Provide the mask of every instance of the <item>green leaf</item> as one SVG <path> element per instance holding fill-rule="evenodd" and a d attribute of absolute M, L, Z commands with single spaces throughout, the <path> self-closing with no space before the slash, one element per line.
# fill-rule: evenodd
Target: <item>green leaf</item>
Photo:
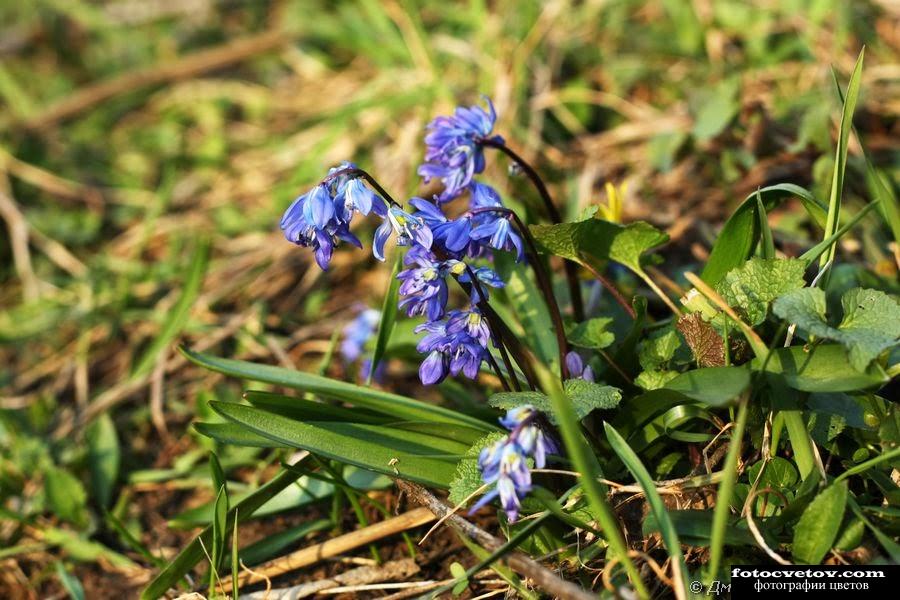
<path fill-rule="evenodd" d="M 847 482 L 842 481 L 830 485 L 816 496 L 804 511 L 794 530 L 792 553 L 797 562 L 801 564 L 819 564 L 832 547 L 840 528 L 848 498 Z"/>
<path fill-rule="evenodd" d="M 119 471 L 121 457 L 118 436 L 112 419 L 108 413 L 104 412 L 92 423 L 88 427 L 85 434 L 88 447 L 88 459 L 90 466 L 90 478 L 91 488 L 99 506 L 109 508 Z"/>
<path fill-rule="evenodd" d="M 615 408 L 621 402 L 622 396 L 620 389 L 611 386 L 585 381 L 581 379 L 570 379 L 565 382 L 564 388 L 567 396 L 578 420 L 582 419 L 595 410 L 601 409 L 605 410 Z M 525 405 L 531 405 L 536 409 L 547 414 L 551 422 L 556 424 L 550 400 L 546 395 L 540 392 L 524 391 L 526 392 L 503 392 L 492 395 L 488 401 L 491 406 L 507 410 Z"/>
<path fill-rule="evenodd" d="M 589 319 L 574 326 L 567 334 L 568 339 L 570 343 L 576 346 L 589 349 L 602 349 L 611 345 L 615 341 L 615 336 L 609 329 L 615 319 L 605 318 L 595 318 Z"/>
<path fill-rule="evenodd" d="M 634 383 L 643 389 L 649 391 L 664 388 L 671 381 L 679 376 L 679 371 L 663 370 L 642 371 L 634 380 Z"/>
<path fill-rule="evenodd" d="M 773 305 L 773 309 L 778 316 L 814 336 L 838 341 L 848 349 L 850 362 L 856 370 L 863 371 L 884 351 L 896 345 L 900 336 L 900 302 L 881 291 L 858 288 L 851 289 L 844 294 L 841 301 L 844 313 L 842 322 L 835 328 L 826 322 L 826 303 L 825 292 L 818 288 L 804 288 L 781 296 Z"/>
<path fill-rule="evenodd" d="M 794 290 L 805 287 L 804 274 L 806 267 L 805 262 L 797 259 L 768 259 L 752 258 L 744 264 L 728 272 L 715 288 L 731 307 L 739 309 L 746 317 L 747 323 L 751 326 L 759 325 L 765 320 L 770 303 L 780 296 Z"/>
<path fill-rule="evenodd" d="M 61 561 L 57 561 L 55 567 L 57 576 L 64 589 L 72 600 L 85 600 L 85 593 L 82 585 L 78 578 L 67 571 L 64 565 Z"/>
<path fill-rule="evenodd" d="M 861 79 L 865 48 L 860 51 L 855 67 L 851 75 L 844 101 L 835 153 L 835 161 L 824 233 L 824 237 L 828 238 L 839 227 L 843 185 L 847 159 L 849 135 L 852 128 L 852 120 L 855 110 L 861 85 Z M 829 250 L 820 257 L 820 268 L 834 259 L 836 251 L 836 241 Z"/>
<path fill-rule="evenodd" d="M 97 542 L 92 541 L 71 530 L 51 527 L 43 527 L 41 531 L 44 542 L 52 546 L 59 546 L 70 559 L 82 562 L 91 563 L 101 560 L 121 569 L 141 569 L 137 564 L 125 556 L 116 552 Z"/>
<path fill-rule="evenodd" d="M 389 422 L 392 418 L 362 409 L 353 409 L 317 401 L 291 396 L 256 390 L 248 390 L 243 393 L 243 398 L 255 406 L 296 420 L 309 421 L 345 421 L 381 424 Z"/>
<path fill-rule="evenodd" d="M 193 424 L 193 428 L 199 433 L 215 440 L 220 443 L 238 446 L 262 448 L 288 448 L 289 446 L 248 430 L 244 427 L 234 423 L 216 423 L 198 422 Z"/>
<path fill-rule="evenodd" d="M 710 535 L 712 528 L 713 515 L 712 511 L 692 510 L 670 510 L 668 515 L 680 538 L 685 544 L 707 548 L 710 544 Z M 725 531 L 725 543 L 730 546 L 756 546 L 755 540 L 749 531 L 739 526 L 737 519 L 731 519 L 729 525 Z M 647 516 L 644 521 L 642 530 L 645 535 L 661 532 L 661 527 L 652 511 Z"/>
<path fill-rule="evenodd" d="M 740 266 L 750 258 L 760 238 L 759 218 L 757 214 L 757 193 L 761 197 L 766 209 L 770 210 L 786 199 L 796 197 L 800 199 L 807 211 L 818 223 L 823 224 L 825 220 L 825 209 L 813 196 L 809 191 L 792 184 L 780 184 L 763 188 L 749 195 L 727 221 L 718 236 L 700 278 L 713 287 L 731 270 Z"/>
<path fill-rule="evenodd" d="M 374 374 L 383 357 L 396 322 L 400 281 L 397 276 L 402 266 L 403 260 L 402 253 L 397 252 L 390 278 L 390 284 L 382 305 L 381 316 L 371 362 L 371 367 L 367 376 L 367 385 L 371 385 Z"/>
<path fill-rule="evenodd" d="M 662 366 L 667 364 L 674 356 L 682 342 L 678 332 L 673 329 L 667 328 L 661 333 L 655 335 L 645 340 L 639 350 L 639 362 L 644 369 L 649 371 L 657 369 Z"/>
<path fill-rule="evenodd" d="M 182 354 L 191 361 L 208 369 L 231 376 L 288 387 L 347 402 L 352 405 L 367 408 L 396 419 L 423 420 L 464 424 L 488 432 L 497 428 L 476 418 L 448 409 L 422 402 L 396 394 L 385 392 L 372 388 L 334 380 L 313 374 L 267 365 L 259 365 L 251 362 L 221 358 L 191 351 L 181 347 Z"/>
<path fill-rule="evenodd" d="M 693 134 L 698 140 L 703 141 L 711 139 L 720 133 L 733 119 L 737 114 L 740 107 L 740 101 L 736 98 L 740 85 L 740 79 L 726 79 L 719 83 L 713 90 L 709 90 L 705 95 L 695 118 Z"/>
<path fill-rule="evenodd" d="M 211 553 L 210 576 L 210 586 L 214 587 L 218 578 L 218 572 L 221 567 L 225 553 L 226 541 L 226 537 L 228 529 L 227 519 L 228 507 L 228 498 L 224 483 L 218 490 L 214 506 L 214 517 L 212 523 L 212 536 Z"/>
<path fill-rule="evenodd" d="M 303 423 L 252 407 L 233 403 L 211 402 L 211 407 L 228 420 L 241 424 L 259 434 L 294 447 L 308 450 L 318 455 L 384 474 L 393 475 L 428 485 L 445 488 L 449 485 L 452 468 L 469 447 L 463 444 L 425 434 L 366 424 L 339 422 L 321 422 Z"/>
<path fill-rule="evenodd" d="M 541 292 L 532 279 L 523 263 L 517 263 L 511 253 L 496 253 L 495 264 L 499 274 L 505 283 L 502 293 L 506 298 L 515 315 L 528 335 L 527 343 L 533 350 L 538 358 L 555 370 L 559 368 L 559 359 L 558 344 L 549 310 Z"/>
<path fill-rule="evenodd" d="M 87 495 L 80 481 L 68 471 L 55 466 L 49 466 L 45 472 L 45 492 L 50 509 L 62 519 L 83 527 L 87 522 L 87 514 L 86 507 Z"/>
<path fill-rule="evenodd" d="M 663 541 L 670 557 L 673 561 L 673 576 L 677 584 L 684 586 L 686 583 L 685 579 L 688 573 L 682 552 L 678 534 L 670 518 L 665 504 L 656 489 L 656 485 L 651 476 L 637 455 L 628 445 L 624 438 L 608 423 L 604 422 L 604 428 L 611 447 L 644 491 L 648 504 L 662 535 Z"/>
<path fill-rule="evenodd" d="M 641 259 L 645 252 L 668 241 L 668 235 L 645 222 L 637 221 L 624 226 L 598 219 L 590 219 L 580 222 L 549 225 L 534 225 L 529 228 L 542 250 L 578 262 L 583 262 L 584 254 L 600 260 L 612 260 L 624 265 L 637 273 L 643 273 Z"/>
<path fill-rule="evenodd" d="M 147 374 L 152 370 L 162 351 L 170 345 L 186 324 L 190 310 L 200 291 L 209 260 L 210 241 L 203 239 L 199 244 L 195 252 L 188 270 L 179 300 L 167 313 L 167 318 L 159 334 L 154 340 L 135 364 L 132 377 L 137 378 Z"/>
<path fill-rule="evenodd" d="M 197 563 L 204 558 L 204 546 L 209 547 L 212 535 L 212 526 L 209 526 L 174 558 L 141 593 L 141 600 L 155 600 L 162 596 L 171 587 L 181 580 Z M 299 473 L 293 471 L 283 470 L 277 476 L 232 508 L 227 515 L 227 528 L 233 527 L 234 521 L 243 522 L 250 518 L 257 509 L 290 485 L 299 477 Z"/>
<path fill-rule="evenodd" d="M 213 490 L 219 490 L 225 487 L 227 495 L 227 479 L 225 473 L 217 456 L 215 453 L 210 453 L 210 468 L 213 486 Z"/>
<path fill-rule="evenodd" d="M 750 384 L 750 371 L 744 367 L 711 367 L 686 371 L 667 383 L 665 388 L 679 392 L 690 398 L 711 406 L 723 406 L 736 399 Z"/>
<path fill-rule="evenodd" d="M 478 458 L 483 448 L 491 445 L 505 438 L 506 434 L 499 432 L 495 432 L 485 436 L 471 447 L 457 465 L 455 473 L 450 485 L 449 501 L 454 506 L 459 504 L 483 485 L 481 473 L 478 467 Z"/>
<path fill-rule="evenodd" d="M 770 352 L 768 361 L 758 358 L 754 359 L 751 364 L 754 370 L 760 370 L 764 366 L 767 373 L 781 377 L 788 386 L 801 391 L 814 392 L 848 392 L 877 386 L 887 382 L 889 378 L 879 366 L 873 365 L 864 372 L 857 371 L 850 363 L 845 349 L 840 344 L 820 344 L 808 349 L 797 346 L 777 349 Z"/>

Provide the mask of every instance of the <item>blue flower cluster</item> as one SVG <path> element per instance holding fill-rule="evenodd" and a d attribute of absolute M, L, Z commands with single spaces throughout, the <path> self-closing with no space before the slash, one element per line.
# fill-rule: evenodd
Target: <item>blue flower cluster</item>
<path fill-rule="evenodd" d="M 476 378 L 483 361 L 489 357 L 488 343 L 491 338 L 487 323 L 478 306 L 486 297 L 485 287 L 502 288 L 503 282 L 491 268 L 468 264 L 473 259 L 491 260 L 494 251 L 510 251 L 521 261 L 524 254 L 522 237 L 512 228 L 511 216 L 495 189 L 473 178 L 485 169 L 483 146 L 485 142 L 502 143 L 502 137 L 491 136 L 497 114 L 487 98 L 486 106 L 459 107 L 453 115 L 436 117 L 427 127 L 425 162 L 418 170 L 426 182 L 436 178 L 443 183 L 443 190 L 432 199 L 414 198 L 409 200 L 414 212 L 408 213 L 389 198 L 376 193 L 366 182 L 386 196 L 380 186 L 353 163 L 345 162 L 331 169 L 321 183 L 295 200 L 284 214 L 280 226 L 289 242 L 314 249 L 317 264 L 324 270 L 328 268 L 335 247 L 342 241 L 362 248 L 360 240 L 349 230 L 355 213 L 365 216 L 373 214 L 383 221 L 375 231 L 372 252 L 377 259 L 384 260 L 384 245 L 394 234 L 398 245 L 411 247 L 404 259 L 405 269 L 399 274 L 401 299 L 398 305 L 410 316 L 424 316 L 427 321 L 416 329 L 426 334 L 417 347 L 426 356 L 419 371 L 423 384 L 439 383 L 449 374 Z M 448 275 L 456 278 L 472 290 L 468 308 L 448 311 Z M 444 211 L 445 205 L 464 195 L 468 195 L 468 208 L 452 219 Z"/>
<path fill-rule="evenodd" d="M 340 347 L 340 351 L 345 363 L 349 365 L 361 359 L 365 351 L 365 347 L 369 340 L 374 337 L 381 319 L 381 310 L 360 306 L 356 317 L 346 325 L 342 331 L 342 339 Z M 372 367 L 371 358 L 363 358 L 359 366 L 359 377 L 367 378 Z M 377 367 L 373 378 L 378 381 L 384 370 L 384 362 Z"/>
<path fill-rule="evenodd" d="M 511 432 L 508 436 L 483 449 L 479 456 L 478 463 L 484 483 L 494 486 L 491 490 L 480 498 L 469 512 L 475 512 L 498 496 L 502 506 L 511 522 L 517 520 L 521 505 L 521 501 L 532 488 L 528 459 L 533 459 L 535 468 L 545 468 L 547 455 L 560 453 L 557 442 L 540 428 L 536 421 L 540 413 L 533 406 L 525 405 L 509 410 L 499 422 Z"/>
<path fill-rule="evenodd" d="M 300 246 L 313 248 L 318 266 L 326 271 L 331 260 L 334 248 L 341 240 L 361 248 L 361 242 L 349 229 L 354 214 L 358 212 L 364 216 L 373 213 L 384 221 L 376 231 L 373 253 L 378 260 L 384 260 L 383 247 L 392 232 L 397 233 L 397 245 L 409 245 L 413 240 L 427 247 L 431 246 L 431 232 L 422 220 L 407 213 L 398 207 L 390 206 L 387 201 L 366 186 L 359 174 L 359 169 L 352 163 L 346 161 L 330 170 L 325 179 L 311 190 L 295 199 L 285 212 L 280 222 L 280 226 L 287 240 Z"/>

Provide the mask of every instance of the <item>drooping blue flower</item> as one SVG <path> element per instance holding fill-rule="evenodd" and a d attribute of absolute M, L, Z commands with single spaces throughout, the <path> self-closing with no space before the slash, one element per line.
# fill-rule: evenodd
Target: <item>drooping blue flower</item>
<path fill-rule="evenodd" d="M 418 245 L 412 248 L 404 258 L 404 263 L 408 265 L 416 265 L 400 272 L 397 277 L 401 282 L 399 289 L 400 295 L 404 296 L 399 303 L 399 308 L 405 308 L 408 316 L 423 315 L 431 322 L 440 319 L 444 314 L 448 297 L 448 288 L 446 280 L 447 268 L 444 261 L 439 261 L 432 252 Z"/>
<path fill-rule="evenodd" d="M 364 352 L 366 343 L 374 336 L 381 318 L 381 311 L 373 308 L 363 308 L 352 321 L 345 326 L 342 332 L 343 337 L 340 348 L 341 354 L 346 363 L 353 363 L 360 358 Z"/>
<path fill-rule="evenodd" d="M 521 446 L 515 440 L 503 439 L 481 450 L 478 463 L 485 484 L 493 484 L 494 488 L 480 498 L 470 511 L 471 514 L 498 496 L 510 522 L 516 521 L 521 507 L 521 500 L 532 489 L 531 474 L 528 467 L 526 454 Z"/>
<path fill-rule="evenodd" d="M 459 333 L 463 332 L 471 338 L 476 339 L 481 346 L 486 348 L 490 339 L 490 330 L 487 321 L 477 308 L 473 307 L 467 310 L 454 310 L 448 315 L 447 324 L 447 332 L 451 334 Z"/>
<path fill-rule="evenodd" d="M 352 174 L 355 165 L 346 161 L 329 170 L 327 177 L 309 191 L 295 199 L 285 212 L 281 220 L 280 226 L 287 240 L 300 246 L 314 248 L 317 263 L 324 271 L 328 268 L 334 248 L 340 240 L 362 248 L 362 243 L 348 230 L 355 211 L 367 216 L 371 211 L 383 217 L 387 213 L 385 200 L 366 187 L 362 180 Z"/>
<path fill-rule="evenodd" d="M 287 240 L 300 246 L 313 248 L 316 261 L 320 268 L 327 270 L 334 248 L 338 241 L 342 240 L 361 248 L 362 244 L 349 230 L 349 224 L 339 218 L 335 210 L 335 202 L 327 187 L 320 184 L 307 193 L 295 199 L 285 212 L 281 220 L 280 226 Z"/>
<path fill-rule="evenodd" d="M 521 261 L 524 255 L 524 249 L 521 237 L 513 229 L 510 222 L 511 216 L 501 211 L 485 210 L 492 208 L 504 208 L 499 193 L 491 186 L 477 182 L 473 182 L 470 186 L 471 202 L 470 206 L 475 215 L 473 219 L 473 228 L 469 235 L 472 240 L 482 243 L 496 250 L 515 251 L 517 257 L 517 261 Z"/>
<path fill-rule="evenodd" d="M 571 377 L 576 378 L 580 378 L 591 383 L 595 381 L 594 373 L 590 365 L 585 365 L 581 357 L 575 350 L 567 352 L 565 359 L 567 369 Z"/>
<path fill-rule="evenodd" d="M 427 249 L 431 248 L 433 241 L 433 236 L 431 230 L 422 218 L 410 214 L 395 206 L 390 206 L 387 212 L 387 219 L 376 229 L 373 245 L 373 254 L 379 260 L 384 261 L 384 245 L 392 233 L 397 233 L 397 246 L 407 246 L 414 242 Z"/>
<path fill-rule="evenodd" d="M 473 245 L 469 235 L 472 228 L 472 217 L 467 213 L 452 220 L 447 218 L 440 207 L 431 202 L 421 198 L 412 198 L 409 203 L 418 210 L 413 214 L 422 219 L 432 231 L 434 244 L 449 254 L 458 257 L 465 255 L 474 256 L 473 250 L 477 250 L 477 245 Z"/>
<path fill-rule="evenodd" d="M 496 113 L 490 100 L 485 97 L 487 109 L 478 106 L 458 107 L 452 116 L 437 116 L 427 125 L 425 163 L 419 167 L 419 173 L 427 182 L 433 179 L 438 179 L 444 184 L 444 190 L 436 198 L 442 202 L 451 200 L 459 195 L 471 181 L 474 175 L 483 172 L 485 165 L 482 143 L 489 138 L 496 121 Z M 492 140 L 503 143 L 501 136 L 493 136 Z"/>
<path fill-rule="evenodd" d="M 537 420 L 540 413 L 532 405 L 524 405 L 509 410 L 505 416 L 500 419 L 500 423 L 511 431 L 509 438 L 517 442 L 527 456 L 534 457 L 536 468 L 543 468 L 546 463 L 546 456 L 550 454 L 559 454 L 559 447 L 555 440 L 540 427 Z"/>
<path fill-rule="evenodd" d="M 420 367 L 419 374 L 423 384 L 430 385 L 440 382 L 449 374 L 455 376 L 461 373 L 471 379 L 476 379 L 482 363 L 487 357 L 487 337 L 482 335 L 477 325 L 472 327 L 460 325 L 468 321 L 470 311 L 453 310 L 449 312 L 444 320 L 426 322 L 416 327 L 415 332 L 428 332 L 417 344 L 417 351 L 428 355 Z M 478 337 L 471 335 L 469 331 L 474 331 Z M 454 323 L 452 332 L 450 322 Z"/>

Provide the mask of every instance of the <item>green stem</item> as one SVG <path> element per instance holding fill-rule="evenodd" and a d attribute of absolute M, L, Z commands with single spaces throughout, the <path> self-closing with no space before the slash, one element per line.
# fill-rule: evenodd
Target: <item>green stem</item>
<path fill-rule="evenodd" d="M 742 439 L 748 416 L 749 397 L 745 395 L 740 403 L 728 450 L 723 467 L 723 479 L 718 487 L 712 527 L 710 547 L 710 559 L 708 563 L 705 577 L 708 583 L 717 577 L 721 563 L 731 501 L 734 491 L 737 478 L 737 465 L 741 453 Z"/>

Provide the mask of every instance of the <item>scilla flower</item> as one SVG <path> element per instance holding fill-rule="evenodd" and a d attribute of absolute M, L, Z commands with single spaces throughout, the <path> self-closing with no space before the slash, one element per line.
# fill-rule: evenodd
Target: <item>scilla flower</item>
<path fill-rule="evenodd" d="M 458 107 L 452 116 L 438 116 L 427 125 L 425 164 L 421 165 L 418 172 L 427 182 L 433 179 L 438 179 L 444 184 L 444 189 L 437 199 L 442 202 L 451 200 L 459 195 L 471 181 L 474 175 L 483 171 L 485 166 L 482 144 L 490 135 L 496 120 L 496 113 L 490 100 L 485 98 L 487 110 L 477 106 L 467 107 Z M 501 136 L 495 136 L 490 139 L 503 143 Z"/>
<path fill-rule="evenodd" d="M 280 226 L 287 240 L 300 246 L 313 248 L 316 261 L 320 268 L 327 270 L 335 246 L 340 239 L 361 248 L 362 244 L 349 230 L 349 222 L 342 220 L 335 208 L 335 200 L 328 186 L 321 184 L 315 187 L 309 192 L 298 197 L 285 212 L 281 220 Z M 339 199 L 341 205 L 344 199 Z"/>
<path fill-rule="evenodd" d="M 493 489 L 480 498 L 470 511 L 471 513 L 476 511 L 498 496 L 510 522 L 516 521 L 521 507 L 521 500 L 531 489 L 531 474 L 528 467 L 526 454 L 520 445 L 511 439 L 505 439 L 483 449 L 479 457 L 478 462 L 484 483 L 494 485 Z"/>
<path fill-rule="evenodd" d="M 576 378 L 580 378 L 591 383 L 595 381 L 594 373 L 590 365 L 584 365 L 583 361 L 580 355 L 576 351 L 571 351 L 566 354 L 565 360 L 567 369 L 571 377 Z"/>
<path fill-rule="evenodd" d="M 361 179 L 350 174 L 356 168 L 355 164 L 346 161 L 328 171 L 328 176 L 311 190 L 297 198 L 284 213 L 280 225 L 287 240 L 304 247 L 311 247 L 315 252 L 315 259 L 320 268 L 327 270 L 335 247 L 339 241 L 344 241 L 361 248 L 362 244 L 348 229 L 355 212 L 367 215 L 373 212 L 382 217 L 387 214 L 386 201 L 366 186 Z"/>
<path fill-rule="evenodd" d="M 492 208 L 504 208 L 498 192 L 490 186 L 473 181 L 470 187 L 471 199 L 471 209 L 475 214 L 473 222 L 474 227 L 470 233 L 471 239 L 498 250 L 515 251 L 518 261 L 522 260 L 524 253 L 522 238 L 513 229 L 510 222 L 510 215 L 501 211 L 485 210 Z"/>
<path fill-rule="evenodd" d="M 422 218 L 410 214 L 395 206 L 390 206 L 387 212 L 387 217 L 375 233 L 373 245 L 373 254 L 379 260 L 384 261 L 384 245 L 392 233 L 397 233 L 397 246 L 407 246 L 414 242 L 427 249 L 432 248 L 433 236 L 431 230 Z"/>
<path fill-rule="evenodd" d="M 428 332 L 417 345 L 418 352 L 428 355 L 419 368 L 420 379 L 425 386 L 439 383 L 449 374 L 456 376 L 460 373 L 471 379 L 476 379 L 482 363 L 487 357 L 487 340 L 478 326 L 471 328 L 467 326 L 472 310 L 466 311 L 454 310 L 449 312 L 444 320 L 427 322 L 416 327 L 415 333 Z M 469 331 L 474 331 L 478 337 L 471 335 Z M 451 332 L 451 321 L 454 325 Z"/>
<path fill-rule="evenodd" d="M 404 264 L 415 266 L 403 270 L 397 276 L 401 283 L 399 289 L 400 295 L 404 296 L 399 303 L 399 308 L 405 308 L 408 316 L 423 315 L 431 322 L 440 319 L 444 314 L 448 297 L 448 288 L 446 280 L 447 268 L 444 261 L 439 261 L 432 252 L 420 246 L 414 246 L 404 257 Z"/>
<path fill-rule="evenodd" d="M 470 234 L 472 227 L 472 216 L 467 214 L 452 220 L 448 219 L 439 206 L 422 198 L 412 198 L 409 203 L 418 210 L 413 215 L 422 219 L 432 231 L 434 244 L 451 255 L 459 257 L 467 254 L 473 256 L 474 252 L 469 249 L 477 250 L 477 245 L 473 245 Z"/>
<path fill-rule="evenodd" d="M 381 311 L 371 308 L 362 308 L 356 317 L 345 326 L 342 332 L 343 336 L 340 348 L 342 356 L 347 363 L 351 363 L 357 360 L 362 356 L 366 344 L 374 335 L 381 318 Z"/>
<path fill-rule="evenodd" d="M 516 520 L 521 506 L 521 500 L 531 489 L 531 474 L 528 467 L 528 459 L 533 458 L 535 467 L 544 468 L 547 454 L 559 454 L 559 447 L 551 436 L 543 431 L 538 424 L 540 414 L 532 405 L 525 405 L 508 410 L 506 415 L 500 419 L 500 423 L 512 432 L 507 437 L 483 449 L 480 454 L 478 464 L 484 483 L 494 484 L 494 488 L 482 497 L 471 509 L 470 513 L 474 512 L 495 498 L 499 496 L 502 506 L 511 522 Z"/>

